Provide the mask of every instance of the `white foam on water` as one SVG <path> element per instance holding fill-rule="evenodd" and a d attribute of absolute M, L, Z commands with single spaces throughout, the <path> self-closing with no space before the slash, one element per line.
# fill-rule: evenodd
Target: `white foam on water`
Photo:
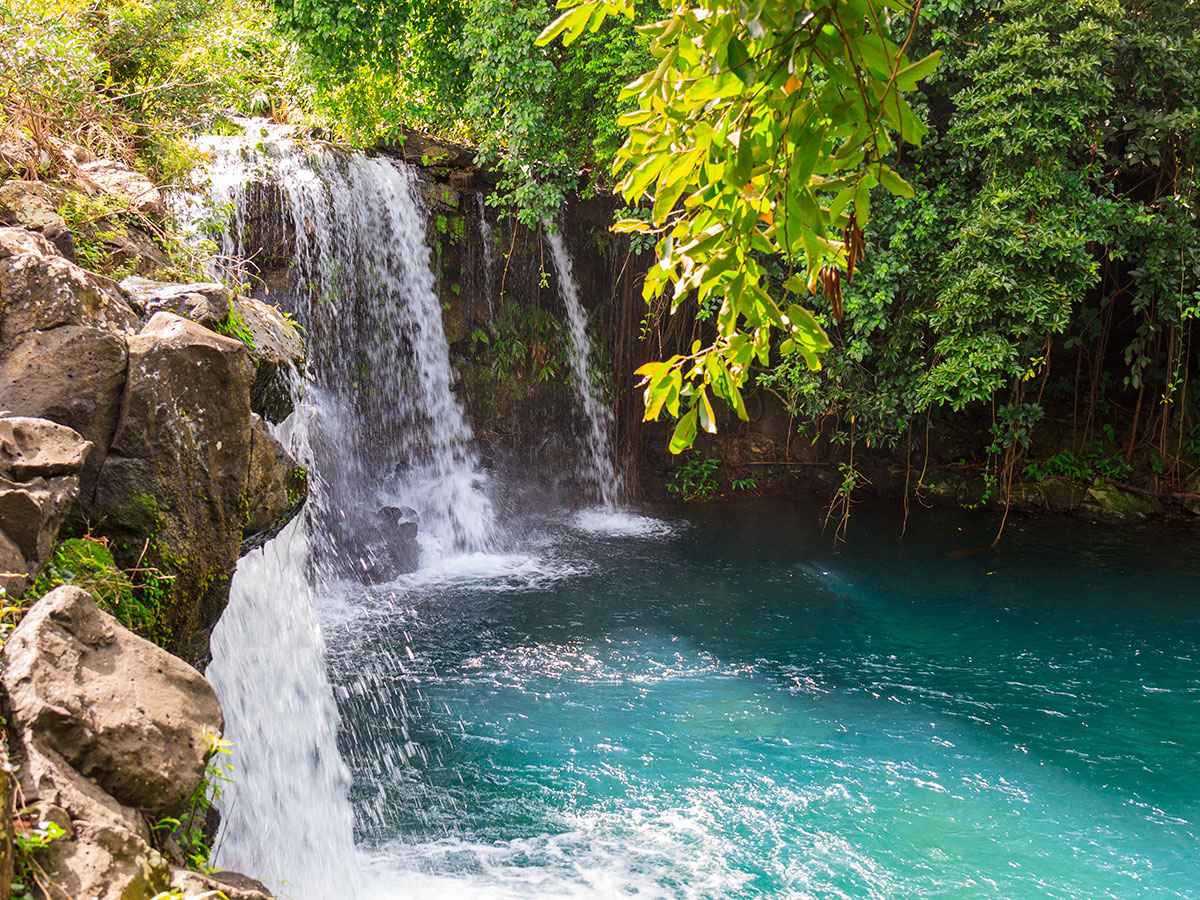
<path fill-rule="evenodd" d="M 467 897 L 482 900 L 538 900 L 542 898 L 610 898 L 628 896 L 643 898 L 699 898 L 731 896 L 743 888 L 752 877 L 730 865 L 727 839 L 718 834 L 721 825 L 709 811 L 690 807 L 659 810 L 641 809 L 566 815 L 563 832 L 489 843 L 454 837 L 423 843 L 389 845 L 364 859 L 367 882 L 362 895 L 367 900 L 450 900 Z"/>
<path fill-rule="evenodd" d="M 400 577 L 389 586 L 402 591 L 452 588 L 468 586 L 473 590 L 488 591 L 505 591 L 538 590 L 560 581 L 586 574 L 591 569 L 586 563 L 530 554 L 473 552 L 430 560 L 417 571 Z"/>
<path fill-rule="evenodd" d="M 623 509 L 606 507 L 594 507 L 578 511 L 570 521 L 571 527 L 582 532 L 615 537 L 662 537 L 678 533 L 684 527 L 680 524 L 646 516 Z"/>

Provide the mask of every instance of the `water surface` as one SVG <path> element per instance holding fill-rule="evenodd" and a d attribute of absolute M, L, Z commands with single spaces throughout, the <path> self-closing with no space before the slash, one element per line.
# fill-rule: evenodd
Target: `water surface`
<path fill-rule="evenodd" d="M 849 545 L 834 547 L 811 508 L 757 504 L 696 510 L 686 518 L 606 520 L 595 513 L 547 521 L 513 556 L 478 554 L 442 563 L 328 618 L 326 632 L 343 731 L 340 743 L 353 773 L 358 842 L 369 855 L 374 897 L 1195 896 L 1200 889 L 1200 553 L 1198 534 L 1185 526 L 1092 528 L 1073 521 L 1013 521 L 1000 550 L 972 552 L 989 541 L 992 521 L 926 511 L 900 542 L 896 516 L 856 510 Z"/>

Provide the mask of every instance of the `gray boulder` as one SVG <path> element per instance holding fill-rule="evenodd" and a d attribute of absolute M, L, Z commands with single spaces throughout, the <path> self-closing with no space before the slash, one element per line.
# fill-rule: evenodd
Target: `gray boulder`
<path fill-rule="evenodd" d="M 231 308 L 244 327 L 252 345 L 250 349 L 256 372 L 252 392 L 252 409 L 273 423 L 282 422 L 293 410 L 291 395 L 292 379 L 304 362 L 304 344 L 298 328 L 275 306 L 246 296 L 233 298 L 225 285 L 213 282 L 175 284 L 134 276 L 121 281 L 120 287 L 133 304 L 148 317 L 163 310 L 184 317 L 214 330 L 228 318 Z"/>
<path fill-rule="evenodd" d="M 137 328 L 138 318 L 112 281 L 89 273 L 62 257 L 54 246 L 42 235 L 20 228 L 0 227 L 0 353 L 27 332 L 46 330 L 66 325 L 86 325 L 111 331 L 128 332 Z"/>
<path fill-rule="evenodd" d="M 160 311 L 129 343 L 129 372 L 119 420 L 96 487 L 95 510 L 108 519 L 108 530 L 132 556 L 150 539 L 152 563 L 176 577 L 168 623 L 180 641 L 173 649 L 198 664 L 206 660 L 208 635 L 226 602 L 229 577 L 236 565 L 242 533 L 242 501 L 249 467 L 251 419 L 249 401 L 253 370 L 245 345 L 176 315 Z"/>
<path fill-rule="evenodd" d="M 46 420 L 17 417 L 0 417 L 0 584 L 10 596 L 19 596 L 52 553 L 61 525 L 78 494 L 80 472 L 92 445 L 71 429 Z"/>
<path fill-rule="evenodd" d="M 85 590 L 65 585 L 51 592 L 34 605 L 7 641 L 3 651 L 5 668 L 0 680 L 7 695 L 11 721 L 37 749 L 58 754 L 80 775 L 102 787 L 118 804 L 158 815 L 181 811 L 203 776 L 212 737 L 220 734 L 224 722 L 216 696 L 204 677 L 186 663 L 122 627 L 114 618 L 100 610 Z"/>
<path fill-rule="evenodd" d="M 27 332 L 0 354 L 0 408 L 21 415 L 48 419 L 69 426 L 95 445 L 81 474 L 81 501 L 85 509 L 90 508 L 96 479 L 115 429 L 127 372 L 126 338 L 123 333 L 86 325 L 64 325 L 47 330 Z"/>
<path fill-rule="evenodd" d="M 56 209 L 56 200 L 52 188 L 44 182 L 28 181 L 13 179 L 0 184 L 0 225 L 20 226 L 40 233 L 49 240 L 64 257 L 74 260 L 74 243 L 66 222 Z"/>
<path fill-rule="evenodd" d="M 228 308 L 229 291 L 223 284 L 211 282 L 184 283 L 162 282 L 139 276 L 132 276 L 121 281 L 119 286 L 133 304 L 148 318 L 158 312 L 170 312 L 210 327 L 225 316 Z"/>
<path fill-rule="evenodd" d="M 84 163 L 78 166 L 78 178 L 82 185 L 92 193 L 103 193 L 117 198 L 129 206 L 131 210 L 155 219 L 160 219 L 165 215 L 166 207 L 161 191 L 144 175 L 114 160 L 102 159 Z"/>
<path fill-rule="evenodd" d="M 181 811 L 202 778 L 210 738 L 223 724 L 215 695 L 205 680 L 185 663 L 123 628 L 78 588 L 64 585 L 34 604 L 0 653 L 0 682 L 8 717 L 11 758 L 26 808 L 26 822 L 55 821 L 67 833 L 38 856 L 49 878 L 66 897 L 111 900 L 152 897 L 172 886 L 171 863 L 152 845 L 147 818 Z"/>

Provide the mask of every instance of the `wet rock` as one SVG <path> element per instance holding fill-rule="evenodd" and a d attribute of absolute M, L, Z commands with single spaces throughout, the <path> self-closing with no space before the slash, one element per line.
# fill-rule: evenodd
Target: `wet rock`
<path fill-rule="evenodd" d="M 245 345 L 176 315 L 160 311 L 129 342 L 129 370 L 119 422 L 96 486 L 95 509 L 107 518 L 120 545 L 135 553 L 151 539 L 159 566 L 175 576 L 168 623 L 177 637 L 176 652 L 198 663 L 207 659 L 208 634 L 227 601 L 228 581 L 237 561 L 242 532 L 242 499 L 248 473 L 251 438 L 250 396 L 253 368 Z"/>
<path fill-rule="evenodd" d="M 48 239 L 64 257 L 74 260 L 74 246 L 72 236 L 65 221 L 56 209 L 56 199 L 51 188 L 46 183 L 14 179 L 0 184 L 0 225 L 19 226 L 38 232 Z"/>
<path fill-rule="evenodd" d="M 1097 518 L 1115 521 L 1124 521 L 1148 518 L 1161 512 L 1161 506 L 1155 498 L 1143 496 L 1124 490 L 1109 482 L 1099 480 L 1087 488 L 1087 495 L 1083 502 L 1083 509 Z"/>
<path fill-rule="evenodd" d="M 246 486 L 246 521 L 243 534 L 247 542 L 243 544 L 242 553 L 262 544 L 276 534 L 292 519 L 307 497 L 307 479 L 302 469 L 273 436 L 260 416 L 252 415 L 250 460 Z"/>
<path fill-rule="evenodd" d="M 19 596 L 52 553 L 61 525 L 78 494 L 80 472 L 92 446 L 73 430 L 46 420 L 20 417 L 0 417 L 0 584 L 10 596 Z"/>
<path fill-rule="evenodd" d="M 298 328 L 277 307 L 252 298 L 240 298 L 234 301 L 234 308 L 244 324 L 254 344 L 252 352 L 256 367 L 255 380 L 252 389 L 252 409 L 274 424 L 283 421 L 293 410 L 292 383 L 304 360 L 304 344 Z"/>
<path fill-rule="evenodd" d="M 102 193 L 115 197 L 127 204 L 131 210 L 156 219 L 162 218 L 165 214 L 165 204 L 161 192 L 144 174 L 133 170 L 121 163 L 113 160 L 102 159 L 84 163 L 78 166 L 79 180 L 89 191 Z"/>
<path fill-rule="evenodd" d="M 101 610 L 84 590 L 64 585 L 38 600 L 9 638 L 3 650 L 5 666 L 1 680 L 8 699 L 11 720 L 37 749 L 60 755 L 76 773 L 98 784 L 119 804 L 159 815 L 181 811 L 202 777 L 212 740 L 224 725 L 215 692 L 195 669 L 148 641 L 134 635 Z"/>

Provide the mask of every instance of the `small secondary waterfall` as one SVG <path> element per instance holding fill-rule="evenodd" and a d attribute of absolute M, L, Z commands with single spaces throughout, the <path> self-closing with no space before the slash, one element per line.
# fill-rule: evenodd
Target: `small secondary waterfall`
<path fill-rule="evenodd" d="M 547 238 L 560 292 L 566 309 L 572 349 L 570 357 L 573 383 L 588 425 L 585 441 L 585 454 L 583 476 L 593 487 L 604 506 L 614 508 L 623 496 L 623 484 L 616 470 L 612 439 L 613 415 L 590 376 L 592 350 L 587 331 L 587 315 L 581 302 L 572 260 L 561 233 L 547 230 Z"/>
<path fill-rule="evenodd" d="M 391 542 L 414 510 L 422 559 L 486 550 L 494 541 L 495 517 L 468 423 L 456 397 L 417 176 L 405 163 L 337 152 L 320 145 L 301 146 L 281 130 L 255 123 L 250 137 L 212 138 L 207 197 L 181 200 L 184 213 L 201 231 L 224 219 L 218 274 L 243 282 L 259 247 L 245 241 L 251 230 L 291 241 L 291 285 L 280 292 L 308 334 L 309 360 L 295 382 L 296 412 L 278 429 L 295 456 L 309 468 L 310 497 L 304 517 L 238 565 L 228 608 L 214 634 L 210 675 L 226 712 L 226 735 L 234 744 L 237 775 L 220 802 L 224 822 L 217 843 L 217 863 L 256 875 L 282 894 L 313 900 L 355 897 L 359 876 L 354 848 L 349 774 L 337 747 L 338 715 L 331 690 L 316 609 L 327 604 L 352 606 L 370 581 L 395 577 L 387 559 Z"/>

